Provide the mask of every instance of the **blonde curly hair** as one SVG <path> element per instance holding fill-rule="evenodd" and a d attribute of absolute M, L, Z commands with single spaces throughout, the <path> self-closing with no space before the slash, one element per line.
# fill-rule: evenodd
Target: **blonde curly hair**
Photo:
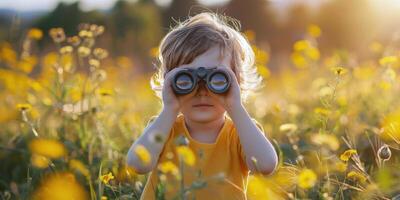
<path fill-rule="evenodd" d="M 162 40 L 158 49 L 158 60 L 160 64 L 157 71 L 151 78 L 150 83 L 152 88 L 160 99 L 162 98 L 162 90 L 165 74 L 178 66 L 191 63 L 196 57 L 202 54 L 211 48 L 217 45 L 221 48 L 220 56 L 226 53 L 231 53 L 232 57 L 231 64 L 232 69 L 235 74 L 241 89 L 241 100 L 246 101 L 248 96 L 262 87 L 262 78 L 258 73 L 255 64 L 255 59 L 254 52 L 245 36 L 240 31 L 240 25 L 239 21 L 229 17 L 210 12 L 204 12 L 191 17 L 175 26 L 171 30 Z"/>

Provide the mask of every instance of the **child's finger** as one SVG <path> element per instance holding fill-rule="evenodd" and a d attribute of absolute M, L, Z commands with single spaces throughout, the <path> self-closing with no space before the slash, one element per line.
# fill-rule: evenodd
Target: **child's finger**
<path fill-rule="evenodd" d="M 165 84 L 166 84 L 172 87 L 172 80 L 174 76 L 178 71 L 183 70 L 180 68 L 175 68 L 173 69 L 166 74 L 164 80 L 165 80 Z"/>
<path fill-rule="evenodd" d="M 226 68 L 226 70 L 229 74 L 233 80 L 237 81 L 236 76 L 236 75 L 231 68 Z"/>

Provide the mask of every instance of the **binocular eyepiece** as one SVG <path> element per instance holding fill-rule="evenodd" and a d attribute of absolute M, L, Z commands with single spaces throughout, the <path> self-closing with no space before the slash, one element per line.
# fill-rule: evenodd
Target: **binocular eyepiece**
<path fill-rule="evenodd" d="M 181 95 L 191 93 L 196 87 L 200 81 L 204 81 L 208 89 L 213 92 L 219 94 L 225 93 L 229 88 L 231 83 L 231 79 L 230 75 L 226 72 L 215 67 L 213 68 L 207 69 L 204 67 L 200 67 L 196 69 L 186 68 L 178 72 L 177 72 L 173 78 L 172 85 L 174 92 Z"/>

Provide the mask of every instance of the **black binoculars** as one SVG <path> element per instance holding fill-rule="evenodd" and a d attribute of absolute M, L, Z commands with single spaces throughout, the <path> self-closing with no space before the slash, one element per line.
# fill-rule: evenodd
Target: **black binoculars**
<path fill-rule="evenodd" d="M 197 86 L 198 82 L 203 81 L 205 82 L 208 89 L 213 92 L 219 94 L 226 92 L 229 88 L 231 83 L 231 79 L 230 75 L 226 72 L 216 67 L 207 69 L 204 67 L 200 67 L 196 69 L 186 68 L 178 72 L 177 72 L 173 78 L 172 85 L 175 93 L 180 95 L 187 94 L 191 93 Z"/>

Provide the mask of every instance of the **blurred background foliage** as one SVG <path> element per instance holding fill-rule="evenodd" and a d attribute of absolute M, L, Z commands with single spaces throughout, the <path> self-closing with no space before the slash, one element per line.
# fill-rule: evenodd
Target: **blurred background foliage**
<path fill-rule="evenodd" d="M 158 113 L 161 105 L 151 88 L 149 82 L 157 66 L 157 46 L 170 27 L 192 15 L 207 10 L 224 13 L 241 21 L 243 34 L 247 37 L 256 54 L 256 65 L 265 82 L 264 88 L 249 99 L 245 108 L 262 124 L 279 153 L 280 165 L 274 175 L 267 177 L 256 174 L 249 178 L 248 199 L 398 199 L 400 194 L 399 173 L 400 118 L 399 49 L 400 5 L 399 1 L 352 0 L 308 1 L 304 3 L 296 0 L 283 9 L 278 6 L 284 1 L 245 0 L 232 0 L 210 6 L 203 5 L 194 0 L 172 0 L 167 6 L 151 0 L 116 1 L 109 10 L 82 10 L 79 2 L 60 3 L 49 12 L 29 11 L 20 12 L 0 8 L 0 161 L 0 198 L 8 199 L 138 199 L 148 176 L 135 174 L 134 170 L 125 165 L 125 156 L 130 146 L 143 130 L 150 118 Z M 181 169 L 169 162 L 159 165 L 160 174 L 172 174 L 178 176 Z M 185 167 L 190 167 L 196 159 L 188 148 L 180 147 L 183 160 L 191 162 Z M 134 150 L 145 163 L 150 159 L 146 147 Z M 200 189 L 208 184 L 200 180 L 187 189 Z M 161 199 L 165 186 L 161 185 L 158 195 Z"/>
<path fill-rule="evenodd" d="M 292 43 L 303 37 L 305 27 L 309 24 L 318 24 L 324 31 L 324 35 L 319 42 L 319 48 L 323 51 L 331 51 L 339 49 L 345 49 L 349 51 L 356 51 L 358 56 L 369 56 L 368 45 L 374 41 L 379 41 L 384 44 L 390 43 L 393 37 L 398 37 L 397 22 L 400 18 L 398 5 L 391 5 L 388 0 L 383 2 L 371 0 L 336 0 L 305 3 L 301 1 L 294 1 L 283 10 L 280 6 L 280 1 L 250 0 L 233 0 L 211 6 L 202 5 L 194 0 L 174 0 L 167 5 L 157 3 L 153 0 L 139 0 L 135 1 L 118 1 L 108 10 L 81 10 L 79 2 L 66 3 L 61 1 L 51 12 L 28 11 L 20 12 L 4 9 L 0 13 L 0 39 L 14 41 L 19 39 L 24 30 L 30 27 L 36 27 L 47 33 L 51 27 L 62 27 L 69 36 L 77 33 L 77 27 L 79 23 L 93 23 L 107 27 L 106 35 L 99 41 L 103 46 L 107 46 L 112 55 L 126 55 L 133 58 L 137 67 L 142 70 L 152 71 L 152 61 L 148 53 L 151 48 L 156 46 L 176 20 L 183 21 L 189 15 L 195 14 L 202 10 L 211 10 L 231 16 L 241 21 L 243 30 L 252 30 L 256 34 L 255 43 L 271 53 L 271 68 L 278 71 L 281 65 L 287 65 L 288 61 L 280 58 L 290 53 Z M 40 44 L 40 48 L 45 52 L 50 50 L 49 38 L 46 34 Z"/>

